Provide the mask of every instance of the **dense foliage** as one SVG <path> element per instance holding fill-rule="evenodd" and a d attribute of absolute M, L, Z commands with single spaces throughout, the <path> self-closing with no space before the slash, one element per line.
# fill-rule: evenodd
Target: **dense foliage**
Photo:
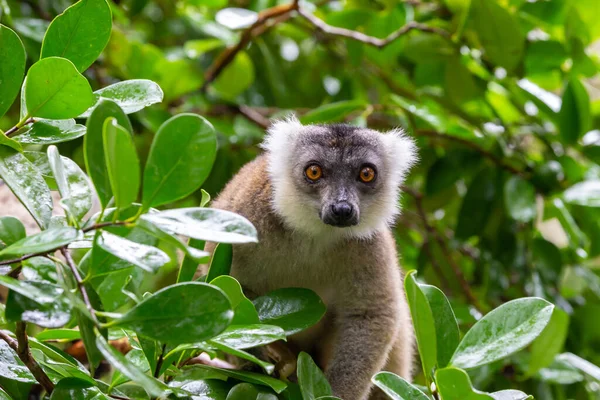
<path fill-rule="evenodd" d="M 331 399 L 329 385 L 310 357 L 302 352 L 297 360 L 297 384 L 288 381 L 279 364 L 258 359 L 250 349 L 279 341 L 316 323 L 326 310 L 317 295 L 305 289 L 282 289 L 250 301 L 229 273 L 232 244 L 256 241 L 255 229 L 243 217 L 204 207 L 241 165 L 255 156 L 269 120 L 293 110 L 304 123 L 343 121 L 382 130 L 403 126 L 418 142 L 421 161 L 404 188 L 403 213 L 395 229 L 404 269 L 409 271 L 405 283 L 423 367 L 414 386 L 391 374 L 381 373 L 372 380 L 394 399 L 416 400 L 513 399 L 596 399 L 600 394 L 600 276 L 600 103 L 594 42 L 600 39 L 600 4 L 595 0 L 493 0 L 276 2 L 272 0 L 122 0 L 0 1 L 0 177 L 31 214 L 41 232 L 28 231 L 16 217 L 0 217 L 0 284 L 8 289 L 0 333 L 0 398 L 27 398 L 32 393 L 57 399 L 181 397 L 220 399 Z M 254 373 L 185 362 L 200 353 L 214 358 L 232 354 L 257 365 Z M 197 263 L 209 261 L 203 247 L 205 240 L 219 242 L 207 276 L 194 280 Z M 58 191 L 64 216 L 53 215 L 52 191 Z M 82 342 L 86 353 L 78 360 L 69 355 Z M 116 348 L 128 342 L 126 356 Z"/>

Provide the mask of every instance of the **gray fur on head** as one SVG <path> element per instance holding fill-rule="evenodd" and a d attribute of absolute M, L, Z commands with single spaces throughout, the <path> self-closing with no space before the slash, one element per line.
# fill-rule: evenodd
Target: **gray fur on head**
<path fill-rule="evenodd" d="M 400 187 L 407 173 L 417 160 L 416 145 L 400 128 L 384 133 L 343 124 L 319 125 L 303 125 L 293 116 L 274 123 L 268 132 L 262 147 L 268 151 L 269 171 L 273 186 L 273 207 L 290 229 L 317 236 L 326 235 L 366 238 L 393 223 L 400 210 Z M 330 207 L 340 201 L 350 204 L 355 214 L 351 226 L 341 227 L 326 224 Z M 303 172 L 310 163 L 316 163 L 322 168 L 323 176 L 317 183 L 310 183 Z M 365 165 L 375 167 L 376 179 L 368 185 L 358 180 L 358 174 Z"/>

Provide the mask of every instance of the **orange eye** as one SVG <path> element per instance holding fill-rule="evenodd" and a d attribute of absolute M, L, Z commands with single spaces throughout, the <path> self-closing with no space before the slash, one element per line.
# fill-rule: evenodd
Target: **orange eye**
<path fill-rule="evenodd" d="M 359 177 L 362 182 L 367 183 L 372 182 L 375 178 L 376 174 L 374 169 L 370 167 L 363 167 L 360 172 Z"/>
<path fill-rule="evenodd" d="M 322 177 L 322 170 L 320 166 L 315 164 L 312 164 L 307 167 L 305 171 L 305 174 L 308 179 L 312 181 L 316 181 Z"/>

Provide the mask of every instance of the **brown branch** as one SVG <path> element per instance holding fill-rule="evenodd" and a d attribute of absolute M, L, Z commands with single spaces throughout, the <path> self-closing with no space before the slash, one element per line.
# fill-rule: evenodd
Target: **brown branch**
<path fill-rule="evenodd" d="M 433 130 L 419 129 L 415 131 L 416 135 L 431 137 L 459 143 L 476 151 L 496 164 L 500 167 L 512 173 L 513 174 L 523 176 L 525 172 L 513 166 L 491 152 L 485 149 L 473 142 L 463 138 L 438 132 Z"/>
<path fill-rule="evenodd" d="M 82 232 L 86 233 L 95 230 L 107 227 L 118 226 L 126 225 L 128 223 L 125 221 L 117 221 L 113 222 L 106 222 L 98 223 L 82 229 Z"/>
<path fill-rule="evenodd" d="M 326 23 L 312 14 L 298 7 L 298 14 L 305 19 L 321 32 L 330 35 L 343 37 L 357 41 L 382 49 L 402 36 L 413 30 L 419 30 L 425 32 L 434 33 L 446 37 L 450 37 L 449 33 L 442 29 L 426 25 L 413 21 L 408 23 L 397 30 L 391 33 L 385 38 L 379 38 L 367 35 L 360 32 L 343 28 L 331 26 Z"/>
<path fill-rule="evenodd" d="M 100 325 L 95 312 L 84 284 L 83 284 L 81 276 L 67 247 L 62 247 L 60 250 L 66 262 L 74 276 L 78 288 L 81 293 L 84 302 L 87 308 L 90 313 L 94 323 L 98 326 Z"/>
<path fill-rule="evenodd" d="M 474 294 L 460 267 L 456 263 L 445 241 L 437 229 L 429 221 L 423 206 L 423 195 L 418 191 L 403 185 L 402 190 L 407 193 L 415 199 L 417 210 L 428 233 L 438 244 L 444 256 L 451 268 L 466 297 L 472 306 L 476 308 L 481 313 L 483 309 L 479 301 Z"/>
<path fill-rule="evenodd" d="M 30 352 L 28 338 L 26 332 L 26 322 L 17 322 L 16 327 L 16 336 L 17 340 L 14 339 L 4 331 L 0 330 L 0 338 L 6 342 L 17 354 L 19 358 L 25 365 L 48 394 L 51 394 L 54 389 L 54 384 L 33 357 Z"/>
<path fill-rule="evenodd" d="M 226 49 L 222 52 L 208 69 L 205 74 L 205 81 L 201 89 L 203 91 L 207 90 L 208 85 L 214 81 L 220 74 L 233 60 L 238 53 L 246 47 L 255 36 L 255 31 L 261 28 L 271 19 L 279 17 L 290 13 L 298 9 L 298 4 L 299 0 L 293 0 L 292 3 L 272 7 L 259 13 L 257 21 L 244 31 L 241 36 L 240 41 L 235 45 Z"/>

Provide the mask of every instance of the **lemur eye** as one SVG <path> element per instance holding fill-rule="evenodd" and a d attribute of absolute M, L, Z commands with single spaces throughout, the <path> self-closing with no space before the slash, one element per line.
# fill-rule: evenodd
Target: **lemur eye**
<path fill-rule="evenodd" d="M 320 166 L 316 164 L 313 164 L 308 166 L 305 170 L 305 174 L 308 179 L 312 181 L 316 181 L 320 179 L 322 176 L 322 170 Z"/>
<path fill-rule="evenodd" d="M 360 172 L 359 177 L 359 178 L 362 182 L 367 183 L 371 182 L 375 179 L 376 175 L 376 173 L 374 169 L 370 167 L 363 167 Z"/>

